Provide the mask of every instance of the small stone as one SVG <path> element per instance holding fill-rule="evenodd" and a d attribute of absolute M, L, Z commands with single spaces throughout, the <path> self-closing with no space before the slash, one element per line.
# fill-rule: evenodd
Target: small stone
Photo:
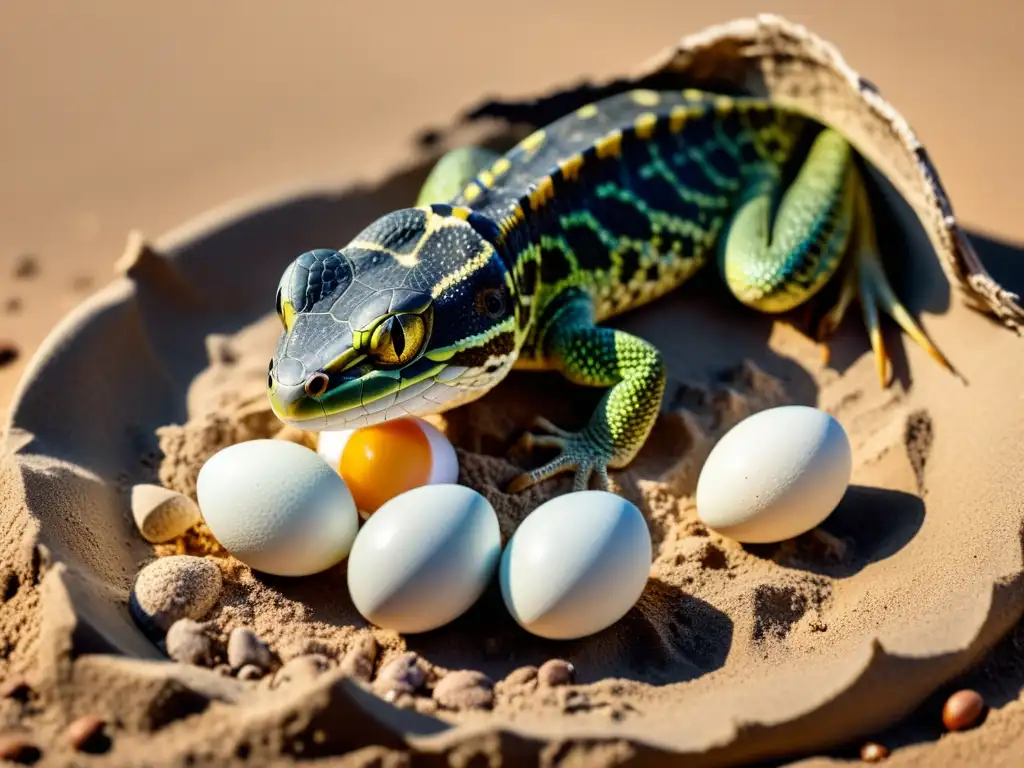
<path fill-rule="evenodd" d="M 32 764 L 40 759 L 41 753 L 37 746 L 24 735 L 15 733 L 0 734 L 0 760 L 7 760 L 22 764 Z"/>
<path fill-rule="evenodd" d="M 977 691 L 965 689 L 956 692 L 947 699 L 942 711 L 942 719 L 946 728 L 951 731 L 958 731 L 968 729 L 977 723 L 985 708 L 985 701 Z"/>
<path fill-rule="evenodd" d="M 250 681 L 258 680 L 264 677 L 264 670 L 254 665 L 249 664 L 240 668 L 237 673 L 237 678 L 241 680 Z"/>
<path fill-rule="evenodd" d="M 255 666 L 264 671 L 268 671 L 273 664 L 273 655 L 269 647 L 250 629 L 246 627 L 237 627 L 230 632 L 227 647 L 227 660 L 233 670 L 239 670 L 245 666 Z"/>
<path fill-rule="evenodd" d="M 390 700 L 401 694 L 412 694 L 419 690 L 424 684 L 426 679 L 426 671 L 421 664 L 418 655 L 412 652 L 404 652 L 393 659 L 383 666 L 373 684 L 373 688 L 378 694 Z"/>
<path fill-rule="evenodd" d="M 329 668 L 329 659 L 321 654 L 307 654 L 292 658 L 277 671 L 269 687 L 273 688 L 298 682 L 312 682 Z"/>
<path fill-rule="evenodd" d="M 503 683 L 508 686 L 514 686 L 516 687 L 529 684 L 537 680 L 538 674 L 538 667 L 529 665 L 515 669 L 506 676 Z"/>
<path fill-rule="evenodd" d="M 450 673 L 440 680 L 434 688 L 432 698 L 442 707 L 453 710 L 476 709 L 490 709 L 493 704 L 493 682 L 481 672 L 472 670 L 458 670 Z"/>
<path fill-rule="evenodd" d="M 172 624 L 167 633 L 165 643 L 168 656 L 176 662 L 203 666 L 212 666 L 214 657 L 214 648 L 208 625 L 185 617 Z"/>
<path fill-rule="evenodd" d="M 551 659 L 540 666 L 537 672 L 537 677 L 540 685 L 551 687 L 568 685 L 572 683 L 574 678 L 575 668 L 570 662 L 559 659 Z"/>
<path fill-rule="evenodd" d="M 0 341 L 0 367 L 4 367 L 14 362 L 19 358 L 20 354 L 19 348 L 12 342 L 8 341 Z"/>
<path fill-rule="evenodd" d="M 21 297 L 9 297 L 5 303 L 5 312 L 8 314 L 17 314 L 23 309 L 23 303 Z"/>
<path fill-rule="evenodd" d="M 96 716 L 88 715 L 79 718 L 70 724 L 64 732 L 64 737 L 69 746 L 76 751 L 95 753 L 106 752 L 110 746 L 110 739 L 103 732 L 105 725 L 104 720 Z"/>
<path fill-rule="evenodd" d="M 370 635 L 366 635 L 357 639 L 353 645 L 346 653 L 340 663 L 340 668 L 347 676 L 369 682 L 372 678 L 378 651 L 377 641 Z"/>
<path fill-rule="evenodd" d="M 22 254 L 16 261 L 13 273 L 15 278 L 20 279 L 29 279 L 35 277 L 39 272 L 39 265 L 37 257 L 33 254 Z"/>
<path fill-rule="evenodd" d="M 861 761 L 874 763 L 882 761 L 888 756 L 889 752 L 887 748 L 879 743 L 869 742 L 863 745 L 860 751 Z"/>
<path fill-rule="evenodd" d="M 150 543 L 164 543 L 180 537 L 202 520 L 200 509 L 192 499 L 182 494 L 154 484 L 136 484 L 131 490 L 131 507 L 135 523 L 142 536 Z"/>
<path fill-rule="evenodd" d="M 129 605 L 132 616 L 143 631 L 152 638 L 165 633 L 175 621 L 184 618 L 199 620 L 213 608 L 222 590 L 222 572 L 214 562 L 205 558 L 188 555 L 175 555 L 160 558 L 143 568 L 137 576 L 130 597 Z"/>

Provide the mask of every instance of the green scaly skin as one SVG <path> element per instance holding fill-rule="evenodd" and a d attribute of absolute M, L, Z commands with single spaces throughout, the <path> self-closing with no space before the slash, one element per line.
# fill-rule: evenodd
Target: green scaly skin
<path fill-rule="evenodd" d="M 834 331 L 854 297 L 860 300 L 883 386 L 890 370 L 878 327 L 881 308 L 941 363 L 948 364 L 896 298 L 881 266 L 866 192 L 853 149 L 841 135 L 763 99 L 698 92 L 634 90 L 588 105 L 532 134 L 503 156 L 473 146 L 453 150 L 441 159 L 424 184 L 415 207 L 382 216 L 340 251 L 322 249 L 301 254 L 282 275 L 277 302 L 284 329 L 270 369 L 269 396 L 276 414 L 286 422 L 312 430 L 355 427 L 389 418 L 440 412 L 482 396 L 513 368 L 558 370 L 574 383 L 608 389 L 588 423 L 580 432 L 568 432 L 539 417 L 522 441 L 527 447 L 557 448 L 556 458 L 512 480 L 509 491 L 519 491 L 563 471 L 574 471 L 574 488 L 581 491 L 595 474 L 602 488 L 610 487 L 608 470 L 628 466 L 645 442 L 660 410 L 667 370 L 657 349 L 643 339 L 600 325 L 601 321 L 651 301 L 683 283 L 711 258 L 737 300 L 767 314 L 788 311 L 813 298 L 835 275 L 841 281 L 839 297 L 818 328 L 821 339 Z"/>

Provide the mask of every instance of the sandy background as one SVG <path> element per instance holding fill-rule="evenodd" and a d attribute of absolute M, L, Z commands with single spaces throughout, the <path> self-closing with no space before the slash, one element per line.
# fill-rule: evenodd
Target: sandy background
<path fill-rule="evenodd" d="M 632 66 L 683 34 L 732 17 L 770 9 L 808 26 L 831 41 L 899 107 L 925 141 L 966 226 L 992 236 L 1024 242 L 1016 194 L 1024 153 L 1014 153 L 1016 105 L 1007 98 L 1024 63 L 1007 3 L 990 2 L 967 17 L 955 3 L 929 3 L 925 20 L 911 15 L 911 4 L 861 3 L 844 15 L 813 3 L 779 3 L 771 7 L 735 2 L 704 9 L 665 3 L 632 3 L 628 21 L 620 4 L 588 2 L 586 13 L 522 2 L 518 14 L 478 7 L 442 8 L 429 4 L 393 3 L 355 10 L 341 3 L 307 3 L 287 11 L 263 3 L 175 4 L 174 10 L 141 9 L 118 2 L 92 3 L 6 3 L 0 14 L 0 86 L 6 118 L 0 122 L 0 274 L 0 343 L 15 345 L 21 357 L 0 368 L 0 408 L 5 408 L 23 365 L 55 321 L 86 294 L 107 281 L 130 228 L 155 235 L 225 200 L 302 177 L 370 174 L 401 157 L 418 128 L 445 120 L 484 93 L 528 93 L 590 73 L 601 76 Z M 978 732 L 944 738 L 934 747 L 934 707 L 893 738 L 914 742 L 890 762 L 925 765 L 972 764 L 982 744 L 992 761 L 1024 752 L 1014 736 L 1023 722 L 1013 636 L 1003 643 L 974 682 L 999 689 L 1003 705 Z"/>

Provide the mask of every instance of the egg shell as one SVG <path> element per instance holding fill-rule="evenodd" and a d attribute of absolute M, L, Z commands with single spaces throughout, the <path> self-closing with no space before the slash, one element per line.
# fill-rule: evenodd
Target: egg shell
<path fill-rule="evenodd" d="M 267 439 L 242 442 L 222 449 L 205 462 L 197 477 L 197 496 L 204 519 L 214 536 L 232 555 L 256 570 L 279 576 L 301 576 L 320 572 L 338 563 L 348 555 L 358 529 L 358 516 L 353 499 L 341 477 L 312 449 L 287 441 Z"/>
<path fill-rule="evenodd" d="M 468 487 L 452 484 L 425 485 L 402 493 L 381 506 L 364 524 L 355 540 L 348 562 L 348 587 L 355 607 L 367 620 L 380 627 L 404 633 L 426 632 L 450 622 L 466 611 L 483 593 L 497 566 L 501 551 L 501 539 L 497 516 L 486 498 Z"/>
<path fill-rule="evenodd" d="M 367 517 L 386 501 L 402 492 L 427 484 L 452 484 L 458 480 L 459 472 L 458 458 L 454 448 L 447 436 L 427 421 L 416 417 L 404 417 L 374 425 L 352 429 L 323 431 L 317 437 L 317 452 L 350 483 L 350 489 L 362 516 Z M 345 450 L 354 433 L 380 432 L 382 437 L 387 438 L 387 429 L 406 425 L 415 426 L 424 435 L 430 456 L 430 463 L 421 482 L 410 479 L 416 474 L 415 468 L 403 467 L 397 482 L 390 461 L 409 460 L 401 455 L 401 449 L 397 449 L 394 458 L 388 455 L 386 442 L 382 450 L 378 444 L 370 448 L 362 446 L 364 450 L 380 450 L 379 454 L 370 456 L 362 455 L 355 457 L 358 462 L 376 462 L 376 471 L 380 473 L 379 486 L 366 493 L 360 492 L 363 485 L 372 484 L 372 478 L 359 477 L 355 482 L 344 462 L 347 457 Z M 382 494 L 380 486 L 393 486 L 398 482 L 398 486 Z"/>
<path fill-rule="evenodd" d="M 622 497 L 605 491 L 588 490 L 559 496 L 541 505 L 522 522 L 505 549 L 499 569 L 502 597 L 511 615 L 528 632 L 549 639 L 573 639 L 593 634 L 615 623 L 633 607 L 645 588 L 653 557 L 648 525 L 637 507 Z"/>
<path fill-rule="evenodd" d="M 852 470 L 852 452 L 846 432 L 836 419 L 822 410 L 807 406 L 793 405 L 773 408 L 753 414 L 737 424 L 722 437 L 710 453 L 698 479 L 696 501 L 698 516 L 712 530 L 743 543 L 769 543 L 789 539 L 811 530 L 827 518 L 843 498 L 850 481 Z"/>

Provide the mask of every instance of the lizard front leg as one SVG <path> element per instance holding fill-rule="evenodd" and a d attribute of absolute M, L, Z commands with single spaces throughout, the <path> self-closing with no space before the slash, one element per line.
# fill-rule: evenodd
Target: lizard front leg
<path fill-rule="evenodd" d="M 547 435 L 525 434 L 524 447 L 555 447 L 561 452 L 545 465 L 515 477 L 508 487 L 510 493 L 518 492 L 564 471 L 575 471 L 574 491 L 587 489 L 592 473 L 598 476 L 602 489 L 609 490 L 608 468 L 622 468 L 631 462 L 646 440 L 659 413 L 666 381 L 666 367 L 657 349 L 646 341 L 620 330 L 596 326 L 590 297 L 581 296 L 572 300 L 552 318 L 547 333 L 542 335 L 544 354 L 552 366 L 574 383 L 609 388 L 585 427 L 578 432 L 567 432 L 539 418 L 536 425 L 554 434 Z"/>

